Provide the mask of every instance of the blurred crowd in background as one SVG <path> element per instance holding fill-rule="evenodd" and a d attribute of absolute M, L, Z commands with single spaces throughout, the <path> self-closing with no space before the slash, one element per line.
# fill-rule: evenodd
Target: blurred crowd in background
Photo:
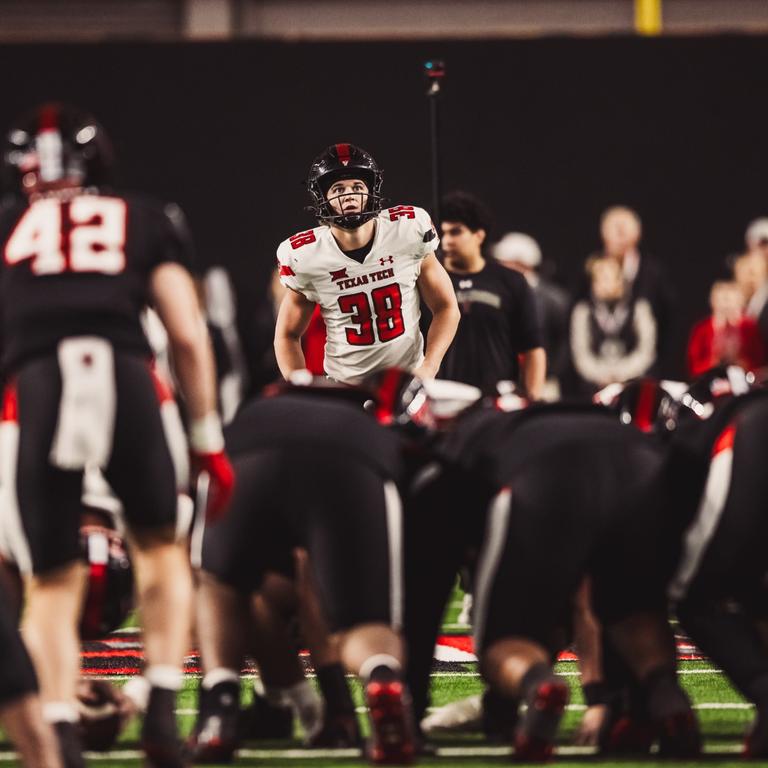
<path fill-rule="evenodd" d="M 547 382 L 544 399 L 588 399 L 605 385 L 646 375 L 667 376 L 681 367 L 669 342 L 675 318 L 675 298 L 687 289 L 685 285 L 673 285 L 663 263 L 644 250 L 641 214 L 629 207 L 615 206 L 604 210 L 598 224 L 602 247 L 585 258 L 581 285 L 563 286 L 556 281 L 552 266 L 534 238 L 523 232 L 510 232 L 486 239 L 483 255 L 523 274 L 535 295 L 547 357 Z M 768 346 L 768 217 L 754 220 L 746 227 L 743 251 L 723 258 L 721 273 L 713 275 L 709 297 L 710 312 L 687 330 L 686 373 L 692 378 L 716 365 L 737 364 L 763 378 Z M 213 330 L 222 387 L 221 396 L 225 417 L 233 415 L 237 403 L 280 376 L 272 349 L 275 318 L 284 290 L 275 271 L 266 295 L 256 307 L 234 309 L 234 294 L 225 269 L 217 267 L 207 272 L 202 285 L 210 323 Z M 306 363 L 314 373 L 323 374 L 324 327 L 318 310 L 304 339 Z M 238 327 L 248 329 L 242 345 L 238 336 Z"/>

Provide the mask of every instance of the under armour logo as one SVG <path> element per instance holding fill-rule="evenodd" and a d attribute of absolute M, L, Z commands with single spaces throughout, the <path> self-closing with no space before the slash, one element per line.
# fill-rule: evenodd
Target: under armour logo
<path fill-rule="evenodd" d="M 387 263 L 392 264 L 394 263 L 394 258 L 393 256 L 389 256 L 387 257 L 380 257 L 379 260 L 380 264 L 383 268 Z"/>
<path fill-rule="evenodd" d="M 460 280 L 459 283 L 459 288 L 462 289 L 468 289 L 472 288 L 473 282 L 472 284 L 472 280 Z"/>
<path fill-rule="evenodd" d="M 330 271 L 330 278 L 332 281 L 336 281 L 348 278 L 347 272 L 347 268 L 343 268 L 335 271 Z"/>

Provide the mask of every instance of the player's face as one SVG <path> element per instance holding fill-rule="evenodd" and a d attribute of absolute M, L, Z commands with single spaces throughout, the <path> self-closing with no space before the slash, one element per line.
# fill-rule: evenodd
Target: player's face
<path fill-rule="evenodd" d="M 361 179 L 348 179 L 338 181 L 331 185 L 326 196 L 331 206 L 337 214 L 350 215 L 361 213 L 365 210 L 368 200 L 368 187 Z"/>
<path fill-rule="evenodd" d="M 459 222 L 443 221 L 441 225 L 441 246 L 445 255 L 451 258 L 465 259 L 470 258 L 480 253 L 481 247 L 485 234 L 483 230 L 473 231 L 464 224 Z"/>

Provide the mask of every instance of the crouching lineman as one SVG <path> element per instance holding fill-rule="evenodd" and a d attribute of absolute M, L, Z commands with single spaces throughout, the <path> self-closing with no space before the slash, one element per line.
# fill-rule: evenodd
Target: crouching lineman
<path fill-rule="evenodd" d="M 762 458 L 768 451 L 768 390 L 752 387 L 748 376 L 738 368 L 714 369 L 690 386 L 666 420 L 667 429 L 674 423 L 669 442 L 675 461 L 673 478 L 680 507 L 686 510 L 686 524 L 676 568 L 668 590 L 680 623 L 696 645 L 724 671 L 742 695 L 756 706 L 756 717 L 745 743 L 745 756 L 768 758 L 768 554 L 765 543 L 768 532 L 768 483 Z"/>
<path fill-rule="evenodd" d="M 18 558 L 28 586 L 23 634 L 40 681 L 45 717 L 54 724 L 65 766 L 83 766 L 77 730 L 78 624 L 86 573 L 80 558 L 79 524 L 84 467 L 96 464 L 122 502 L 130 534 L 147 655 L 146 677 L 152 687 L 140 741 L 150 764 L 170 768 L 185 764 L 176 731 L 175 698 L 182 681 L 181 664 L 188 648 L 192 592 L 187 549 L 176 537 L 177 477 L 161 412 L 157 384 L 150 367 L 150 352 L 138 318 L 144 305 L 152 302 L 168 332 L 175 369 L 190 417 L 190 442 L 199 468 L 205 469 L 215 490 L 209 514 L 220 514 L 231 490 L 232 477 L 216 412 L 214 373 L 210 345 L 187 264 L 190 247 L 177 209 L 165 208 L 140 197 L 107 193 L 112 151 L 102 128 L 93 118 L 65 105 L 42 106 L 8 130 L 4 156 L 7 173 L 16 181 L 21 196 L 0 212 L 2 318 L 6 408 L 18 412 L 17 439 L 2 447 L 2 483 L 11 490 L 24 540 Z"/>
<path fill-rule="evenodd" d="M 521 699 L 529 706 L 516 725 L 508 723 L 518 759 L 542 760 L 551 754 L 559 722 L 568 698 L 568 686 L 552 672 L 552 661 L 565 646 L 572 603 L 585 576 L 591 576 L 596 613 L 607 628 L 610 639 L 630 667 L 643 692 L 663 756 L 692 756 L 700 750 L 699 731 L 688 700 L 677 682 L 674 638 L 667 623 L 664 562 L 669 567 L 673 555 L 665 551 L 670 510 L 665 487 L 666 455 L 664 448 L 642 434 L 616 423 L 612 415 L 596 409 L 537 405 L 518 413 L 500 413 L 478 406 L 466 410 L 433 452 L 434 459 L 413 480 L 407 504 L 406 557 L 406 629 L 411 683 L 418 711 L 425 706 L 428 665 L 443 608 L 450 593 L 456 569 L 472 546 L 479 552 L 476 570 L 475 645 L 482 675 L 506 712 L 514 714 Z M 431 532 L 439 525 L 443 535 L 440 558 L 431 557 L 428 570 L 413 564 L 430 546 Z"/>
<path fill-rule="evenodd" d="M 236 652 L 226 668 L 212 669 L 206 658 L 226 659 L 223 647 L 230 642 L 220 627 L 231 627 L 229 607 L 241 596 L 258 594 L 270 572 L 294 578 L 294 553 L 297 548 L 305 549 L 324 615 L 338 639 L 339 656 L 345 670 L 362 678 L 372 731 L 367 754 L 373 763 L 403 764 L 412 761 L 414 748 L 409 697 L 401 679 L 403 652 L 400 634 L 402 592 L 401 569 L 401 507 L 394 480 L 401 474 L 397 440 L 361 408 L 365 396 L 351 388 L 316 381 L 305 386 L 285 385 L 281 392 L 245 406 L 226 430 L 227 451 L 232 455 L 238 479 L 228 519 L 205 530 L 202 543 L 202 573 L 198 617 L 198 635 L 204 667 L 200 721 L 196 730 L 196 750 L 207 757 L 219 745 L 225 757 L 232 757 L 240 659 Z"/>

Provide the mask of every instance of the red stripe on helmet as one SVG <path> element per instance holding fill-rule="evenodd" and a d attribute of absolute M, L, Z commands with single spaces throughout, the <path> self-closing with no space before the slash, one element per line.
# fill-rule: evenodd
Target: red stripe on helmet
<path fill-rule="evenodd" d="M 38 127 L 38 132 L 58 130 L 59 126 L 59 109 L 57 105 L 53 104 L 45 104 L 40 109 Z"/>
<path fill-rule="evenodd" d="M 94 638 L 99 636 L 102 624 L 105 607 L 107 590 L 107 564 L 91 562 L 87 596 L 83 612 L 82 627 L 83 635 L 89 638 Z"/>
<path fill-rule="evenodd" d="M 390 425 L 393 420 L 396 401 L 403 375 L 402 371 L 395 368 L 384 373 L 377 395 L 376 417 L 378 422 L 383 425 Z"/>
<path fill-rule="evenodd" d="M 637 428 L 644 432 L 650 432 L 653 426 L 654 412 L 654 404 L 656 388 L 654 382 L 650 381 L 645 381 L 641 383 L 635 415 L 635 423 Z"/>
<path fill-rule="evenodd" d="M 349 143 L 340 143 L 335 145 L 336 152 L 340 162 L 345 166 L 349 163 L 351 158 L 350 147 Z"/>

